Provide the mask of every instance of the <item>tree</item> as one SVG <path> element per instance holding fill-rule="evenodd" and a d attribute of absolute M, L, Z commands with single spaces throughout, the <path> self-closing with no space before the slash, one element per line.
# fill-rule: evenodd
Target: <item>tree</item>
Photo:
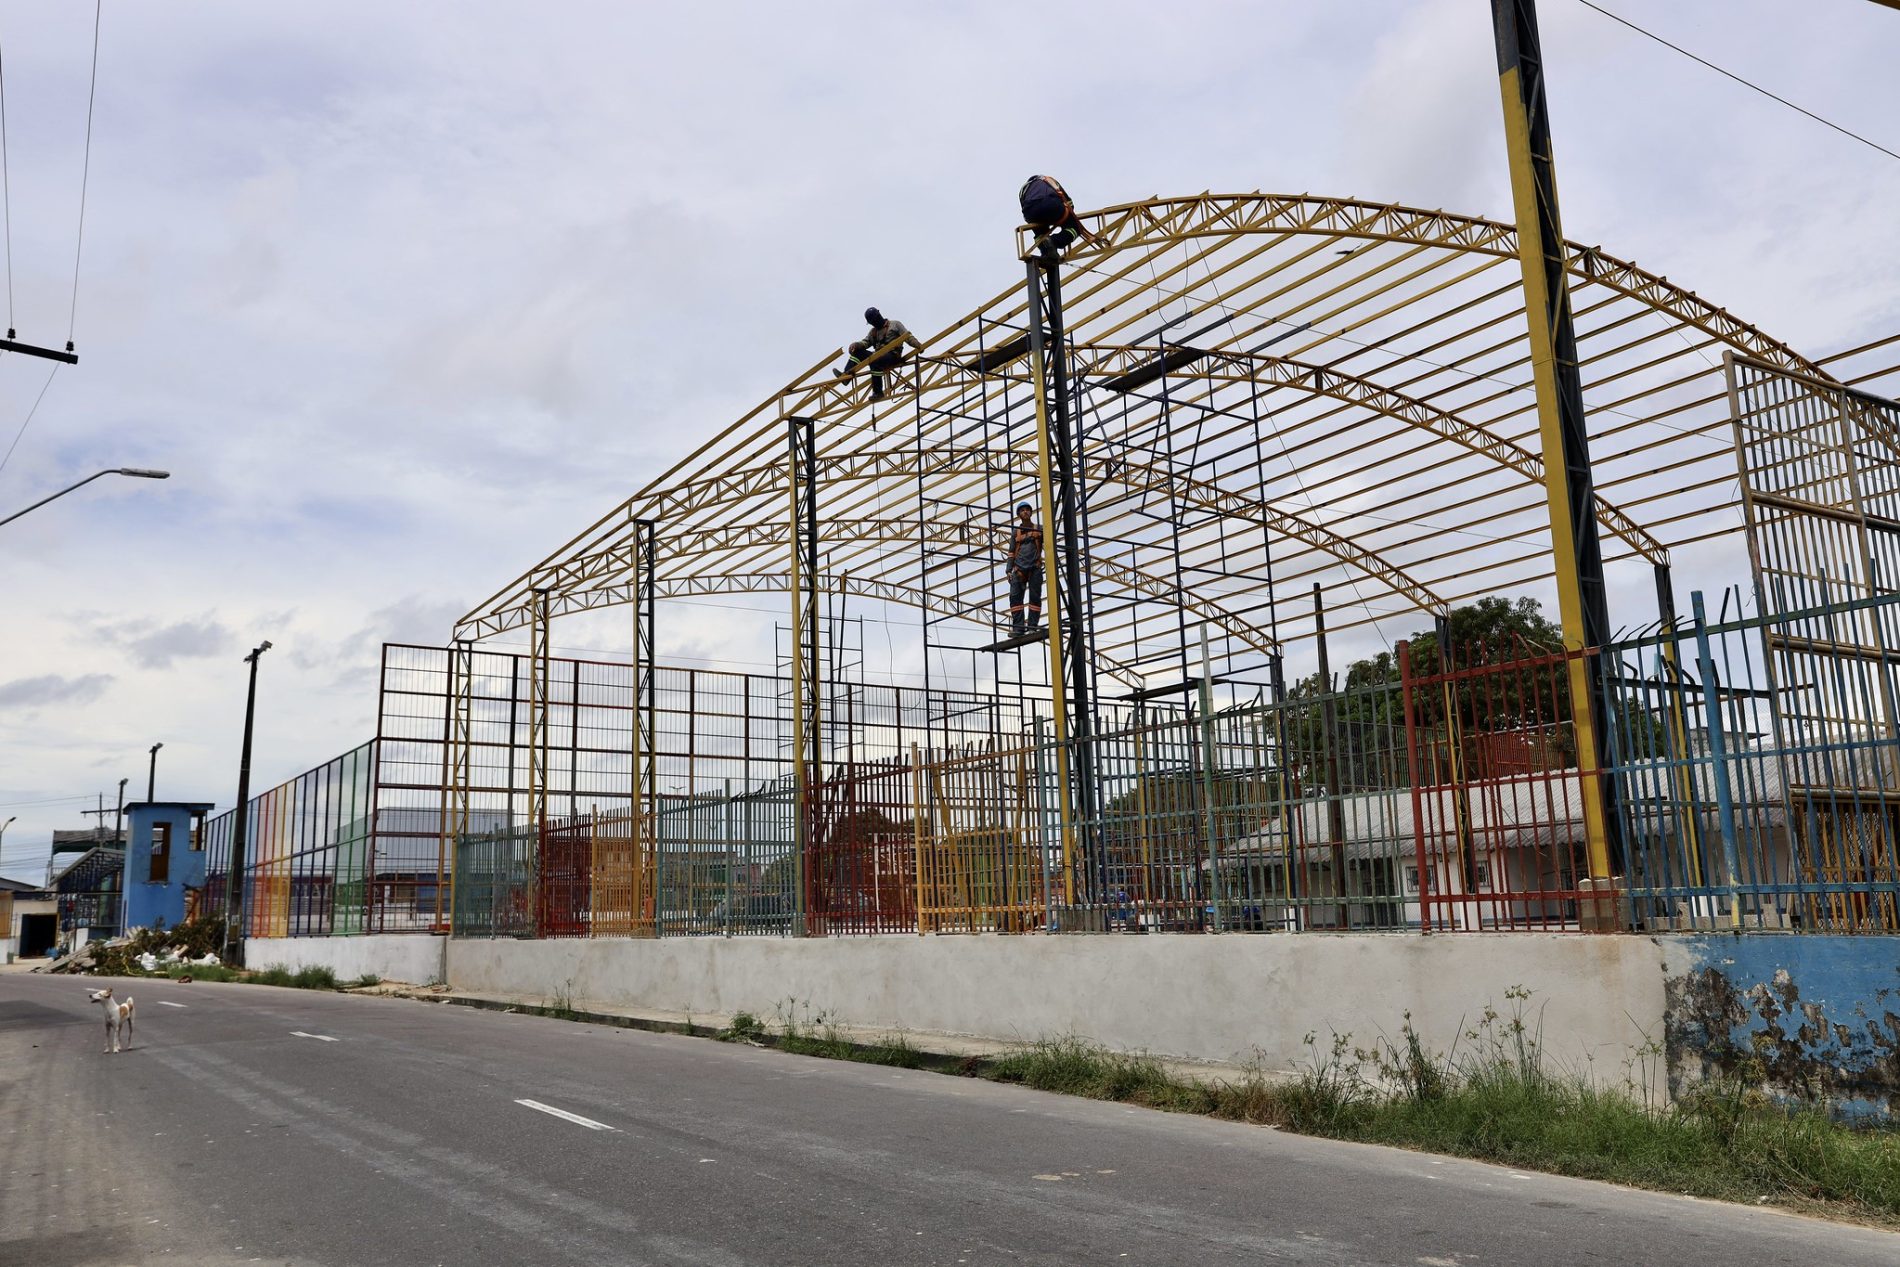
<path fill-rule="evenodd" d="M 1443 654 L 1437 628 L 1415 632 L 1408 638 L 1415 727 L 1427 735 L 1431 752 L 1443 752 L 1456 731 L 1469 777 L 1520 763 L 1536 768 L 1575 763 L 1569 680 L 1561 631 L 1531 598 L 1485 597 L 1447 613 Z M 1324 698 L 1331 692 L 1339 791 L 1403 785 L 1408 780 L 1403 685 L 1395 649 L 1350 663 L 1337 693 L 1315 673 L 1296 684 L 1287 696 L 1288 761 L 1308 788 L 1328 785 L 1324 732 Z M 1620 700 L 1612 705 L 1613 727 L 1630 756 L 1650 756 L 1662 750 L 1661 723 L 1640 707 Z"/>

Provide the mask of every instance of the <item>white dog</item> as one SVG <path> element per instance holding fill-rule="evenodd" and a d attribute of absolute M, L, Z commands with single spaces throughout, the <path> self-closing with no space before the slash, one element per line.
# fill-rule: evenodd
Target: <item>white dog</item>
<path fill-rule="evenodd" d="M 88 990 L 88 1000 L 102 1008 L 106 1030 L 106 1054 L 113 1054 L 121 1051 L 120 1036 L 123 1032 L 125 1048 L 129 1049 L 132 1040 L 135 1000 L 128 998 L 122 1002 L 116 1002 L 112 996 L 112 989 L 108 987 L 100 990 Z"/>

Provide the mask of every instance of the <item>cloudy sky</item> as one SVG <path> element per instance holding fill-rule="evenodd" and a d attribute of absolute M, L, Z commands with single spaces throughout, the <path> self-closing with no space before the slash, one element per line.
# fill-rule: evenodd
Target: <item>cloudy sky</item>
<path fill-rule="evenodd" d="M 1510 218 L 1487 6 L 1480 0 L 860 4 L 106 3 L 77 313 L 72 288 L 93 13 L 72 0 L 0 3 L 15 326 L 28 342 L 60 344 L 72 321 L 80 365 L 0 357 L 0 452 L 46 393 L 0 476 L 4 513 L 107 465 L 166 467 L 168 483 L 106 479 L 0 530 L 0 777 L 0 872 L 38 876 L 50 834 L 127 776 L 142 796 L 148 745 L 161 740 L 160 796 L 233 800 L 247 649 L 266 637 L 255 780 L 267 787 L 372 735 L 377 644 L 388 638 L 440 642 L 457 616 L 857 329 L 867 302 L 931 331 L 1013 280 L 1014 188 L 1030 170 L 1059 173 L 1084 206 L 1213 188 L 1355 195 Z M 1900 164 L 1686 61 L 1571 0 L 1542 0 L 1567 233 L 1649 266 L 1815 355 L 1900 329 Z M 1809 108 L 1900 150 L 1900 15 L 1862 0 L 1606 0 L 1608 7 Z M 714 608 L 682 608 L 662 626 L 661 653 L 709 662 L 769 662 L 771 647 Z"/>

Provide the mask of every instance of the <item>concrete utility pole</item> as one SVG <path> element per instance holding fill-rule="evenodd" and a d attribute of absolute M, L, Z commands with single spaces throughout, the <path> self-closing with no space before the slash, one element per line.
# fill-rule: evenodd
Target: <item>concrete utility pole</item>
<path fill-rule="evenodd" d="M 233 840 L 227 878 L 227 924 L 225 936 L 224 959 L 228 963 L 241 967 L 242 943 L 240 930 L 244 916 L 243 872 L 247 839 L 249 789 L 258 662 L 262 654 L 273 646 L 267 639 L 244 658 L 250 667 L 241 755 L 239 783 L 234 818 Z"/>

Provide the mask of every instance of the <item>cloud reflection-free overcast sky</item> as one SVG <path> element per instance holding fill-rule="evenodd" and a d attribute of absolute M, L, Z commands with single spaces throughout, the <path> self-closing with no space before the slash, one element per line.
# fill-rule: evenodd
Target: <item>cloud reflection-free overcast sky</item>
<path fill-rule="evenodd" d="M 231 802 L 248 650 L 267 637 L 254 785 L 267 787 L 373 734 L 375 647 L 386 638 L 441 642 L 455 617 L 859 328 L 867 302 L 930 332 L 1013 280 L 1014 189 L 1030 170 L 1059 173 L 1084 206 L 1209 189 L 1348 194 L 1510 218 L 1487 5 L 1478 0 L 851 4 L 180 3 L 105 6 L 75 368 L 60 370 L 0 480 L 0 508 L 13 509 L 105 465 L 167 467 L 169 483 L 105 479 L 0 531 L 0 821 L 0 872 L 38 877 L 51 828 L 81 825 L 79 796 L 143 793 L 147 747 L 160 739 L 159 795 Z M 1542 2 L 1567 234 L 1648 266 L 1816 355 L 1893 331 L 1898 310 L 1900 165 L 1564 0 Z M 61 343 L 68 323 L 92 6 L 16 0 L 1 7 L 15 324 L 28 342 Z M 1620 0 L 1607 6 L 1834 120 L 1900 149 L 1900 15 L 1862 0 Z M 679 607 L 661 626 L 661 655 L 769 664 L 770 635 L 715 608 Z M 0 451 L 47 380 L 48 362 L 0 357 Z"/>

